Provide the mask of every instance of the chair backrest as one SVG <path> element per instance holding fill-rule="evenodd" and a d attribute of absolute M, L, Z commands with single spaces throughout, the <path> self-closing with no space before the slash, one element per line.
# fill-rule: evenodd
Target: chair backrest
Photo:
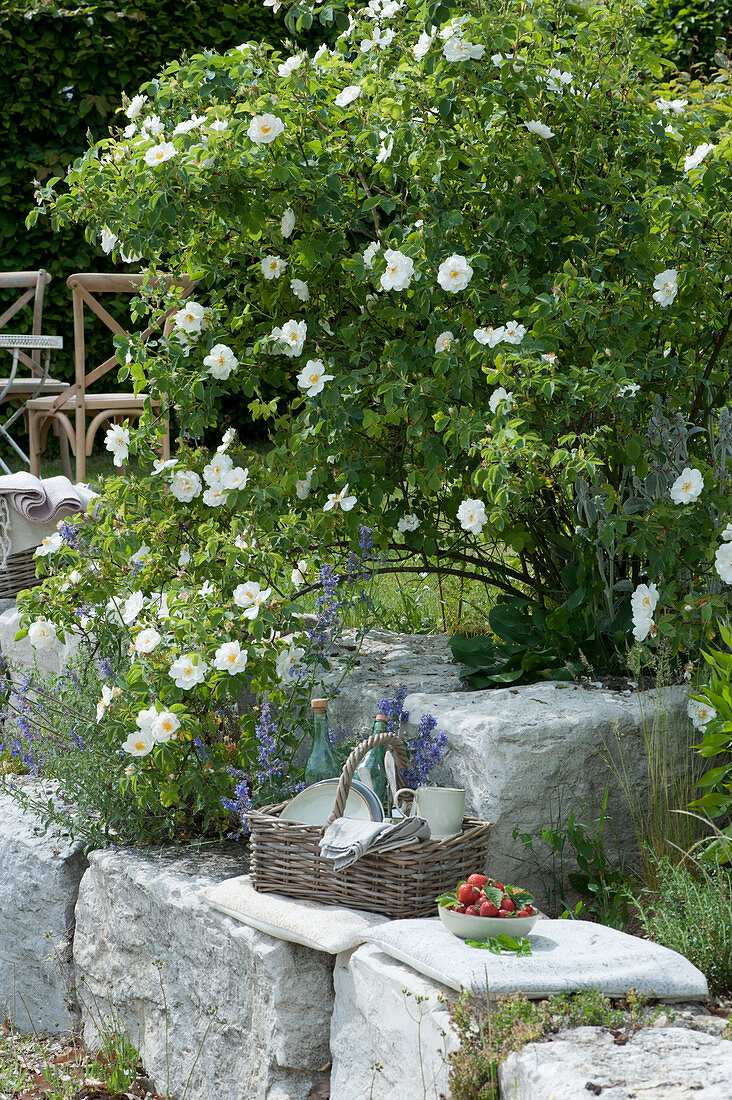
<path fill-rule="evenodd" d="M 75 394 L 78 401 L 83 401 L 85 392 L 119 363 L 115 353 L 102 362 L 88 369 L 86 359 L 85 306 L 114 335 L 129 335 L 128 331 L 108 312 L 98 299 L 100 294 L 136 294 L 145 280 L 145 274 L 95 273 L 75 273 L 68 277 L 67 284 L 72 292 L 74 332 L 75 381 L 53 401 L 52 410 L 57 411 Z M 180 288 L 181 295 L 187 294 L 195 283 L 187 276 L 174 277 L 165 275 L 159 277 Z M 176 306 L 140 333 L 140 338 L 144 341 L 180 307 Z"/>
<path fill-rule="evenodd" d="M 32 303 L 32 317 L 30 333 L 27 328 L 27 321 L 23 326 L 24 334 L 36 336 L 42 334 L 42 318 L 45 289 L 52 277 L 46 270 L 41 269 L 34 271 L 8 272 L 0 272 L 0 290 L 9 289 L 19 289 L 21 292 L 0 315 L 0 330 L 7 327 L 8 323 Z M 40 377 L 43 373 L 41 363 L 41 352 L 36 349 L 32 355 L 19 352 L 19 360 L 32 370 L 34 374 Z M 15 324 L 10 331 L 17 334 L 17 328 Z"/>

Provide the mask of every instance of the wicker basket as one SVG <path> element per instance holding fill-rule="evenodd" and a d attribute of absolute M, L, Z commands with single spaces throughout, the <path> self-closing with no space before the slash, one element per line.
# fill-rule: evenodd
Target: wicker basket
<path fill-rule="evenodd" d="M 35 549 L 32 548 L 8 555 L 5 568 L 0 570 L 0 599 L 14 599 L 20 591 L 32 588 L 41 583 L 44 578 L 36 576 L 36 568 Z"/>
<path fill-rule="evenodd" d="M 471 873 L 483 870 L 487 859 L 490 824 L 465 817 L 461 835 L 440 840 L 431 840 L 383 853 L 367 854 L 344 871 L 336 872 L 331 861 L 320 856 L 319 844 L 326 828 L 281 820 L 280 815 L 287 802 L 248 813 L 251 838 L 251 880 L 256 890 L 385 914 L 393 919 L 436 915 L 436 898 Z M 350 755 L 343 769 L 328 824 L 343 814 L 356 766 L 371 748 L 381 745 L 393 747 L 400 774 L 407 767 L 407 759 L 401 739 L 389 733 L 379 733 L 360 743 Z"/>

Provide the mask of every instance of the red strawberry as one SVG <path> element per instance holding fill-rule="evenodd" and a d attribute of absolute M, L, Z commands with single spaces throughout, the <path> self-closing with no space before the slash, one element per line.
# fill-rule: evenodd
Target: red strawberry
<path fill-rule="evenodd" d="M 493 887 L 502 891 L 505 889 L 504 885 L 500 882 L 498 880 L 494 880 L 491 884 Z"/>
<path fill-rule="evenodd" d="M 528 903 L 525 907 L 526 911 L 527 911 L 528 915 L 533 915 L 535 911 L 532 905 Z"/>
<path fill-rule="evenodd" d="M 467 882 L 479 888 L 484 886 L 488 881 L 487 877 L 483 875 L 475 873 L 470 875 L 467 880 Z"/>
<path fill-rule="evenodd" d="M 458 900 L 465 905 L 470 905 L 478 899 L 480 891 L 469 883 L 462 883 L 458 889 Z"/>
<path fill-rule="evenodd" d="M 526 908 L 517 911 L 516 916 L 519 917 L 526 917 L 531 916 Z"/>
<path fill-rule="evenodd" d="M 465 911 L 466 915 L 475 916 L 480 916 L 480 910 L 476 905 L 472 905 L 467 907 Z"/>
<path fill-rule="evenodd" d="M 508 911 L 503 909 L 500 909 L 498 915 L 501 918 L 510 918 L 512 914 Z"/>
<path fill-rule="evenodd" d="M 500 909 L 510 913 L 514 911 L 515 907 L 515 904 L 513 900 L 507 896 L 504 896 L 501 901 L 500 905 Z"/>
<path fill-rule="evenodd" d="M 484 901 L 480 908 L 480 917 L 491 917 L 496 918 L 499 914 L 499 908 L 489 901 Z"/>
<path fill-rule="evenodd" d="M 452 911 L 461 913 L 465 913 L 465 906 L 459 903 L 450 907 Z"/>

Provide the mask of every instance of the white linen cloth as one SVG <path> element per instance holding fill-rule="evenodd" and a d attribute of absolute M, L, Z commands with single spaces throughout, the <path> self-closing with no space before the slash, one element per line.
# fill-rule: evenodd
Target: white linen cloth
<path fill-rule="evenodd" d="M 66 476 L 59 476 L 42 480 L 26 471 L 0 477 L 0 496 L 6 499 L 10 507 L 28 520 L 35 523 L 45 523 L 57 517 L 62 510 L 69 512 L 85 511 L 89 503 L 97 494 L 85 484 L 74 485 Z"/>
<path fill-rule="evenodd" d="M 337 819 L 328 827 L 319 843 L 321 855 L 325 858 L 333 861 L 335 870 L 340 871 L 350 866 L 366 854 L 389 851 L 403 846 L 416 844 L 430 838 L 430 827 L 424 818 L 410 817 L 396 823 L 366 821 L 342 817 Z"/>
<path fill-rule="evenodd" d="M 67 477 L 60 476 L 42 480 L 25 471 L 16 474 L 0 476 L 0 570 L 6 570 L 9 556 L 38 546 L 46 536 L 53 534 L 59 521 L 70 515 L 86 511 L 89 504 L 98 495 L 85 484 L 74 485 Z"/>

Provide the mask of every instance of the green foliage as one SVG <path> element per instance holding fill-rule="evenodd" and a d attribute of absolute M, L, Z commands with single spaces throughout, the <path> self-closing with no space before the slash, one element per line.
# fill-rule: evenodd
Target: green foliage
<path fill-rule="evenodd" d="M 29 232 L 24 225 L 27 213 L 34 204 L 34 182 L 61 176 L 90 143 L 106 136 L 110 125 L 116 125 L 123 91 L 131 97 L 140 84 L 153 78 L 159 68 L 193 48 L 228 48 L 250 37 L 278 41 L 283 27 L 258 0 L 187 0 L 182 4 L 166 0 L 83 0 L 68 6 L 60 0 L 0 0 L 0 57 L 4 91 L 0 96 L 0 147 L 4 151 L 0 171 L 0 240 L 3 270 L 24 270 L 45 267 L 55 277 L 46 294 L 45 331 L 64 335 L 67 351 L 56 356 L 53 373 L 64 378 L 73 378 L 73 334 L 70 295 L 64 280 L 74 271 L 116 269 L 101 251 L 98 236 L 70 226 L 53 234 L 47 222 L 37 223 Z M 91 353 L 95 351 L 95 337 L 91 334 Z"/>
<path fill-rule="evenodd" d="M 524 677 L 549 674 L 552 643 L 562 635 L 561 663 L 624 661 L 630 596 L 645 576 L 659 586 L 659 610 L 637 635 L 649 652 L 665 637 L 677 653 L 695 652 L 729 599 L 714 568 L 716 532 L 729 516 L 730 468 L 726 461 L 730 251 L 729 95 L 726 85 L 689 84 L 688 105 L 670 128 L 658 98 L 671 95 L 662 63 L 634 33 L 642 9 L 630 0 L 577 9 L 491 2 L 459 24 L 459 34 L 485 51 L 483 58 L 455 62 L 438 36 L 415 57 L 419 32 L 448 13 L 402 8 L 390 18 L 393 42 L 368 48 L 374 20 L 302 4 L 288 11 L 288 25 L 342 30 L 335 47 L 279 75 L 284 55 L 263 46 L 176 63 L 145 89 L 144 119 L 154 113 L 172 130 L 196 115 L 207 127 L 204 145 L 199 124 L 175 140 L 168 160 L 146 163 L 153 142 L 114 132 L 77 162 L 62 193 L 51 180 L 42 191 L 43 208 L 60 230 L 82 222 L 92 237 L 107 228 L 156 267 L 180 267 L 202 278 L 196 295 L 212 308 L 213 323 L 202 333 L 150 351 L 133 345 L 134 381 L 166 394 L 190 432 L 200 435 L 215 425 L 222 404 L 263 419 L 273 434 L 268 514 L 255 516 L 299 557 L 317 539 L 346 561 L 364 521 L 373 529 L 385 565 L 483 581 L 510 598 L 527 599 L 540 642 L 538 666 L 514 654 Z M 213 377 L 203 360 L 218 341 L 231 348 L 239 366 L 225 379 Z M 676 503 L 670 489 L 686 466 L 698 469 L 704 489 L 693 501 Z M 315 360 L 332 376 L 318 392 L 292 394 L 299 371 Z M 401 289 L 389 287 L 388 248 L 414 266 Z M 356 502 L 351 511 L 325 510 L 326 496 L 347 484 Z M 465 285 L 444 284 L 451 254 L 473 271 Z M 255 120 L 274 113 L 281 131 L 260 141 Z M 300 324 L 302 340 L 286 345 L 276 332 Z M 705 142 L 715 146 L 692 168 L 685 160 Z M 674 288 L 666 298 L 653 281 L 670 271 Z M 572 77 L 569 85 L 547 75 L 557 66 Z M 526 128 L 539 123 L 552 127 L 547 140 Z M 343 88 L 357 86 L 358 99 L 341 104 Z M 295 483 L 307 480 L 308 492 L 295 497 Z"/>
<path fill-rule="evenodd" d="M 711 994 L 728 995 L 732 990 L 732 874 L 722 868 L 709 868 L 699 865 L 689 868 L 664 861 L 659 864 L 657 893 L 646 897 L 639 906 L 639 913 L 646 936 L 686 957 L 706 975 Z"/>
<path fill-rule="evenodd" d="M 703 773 L 698 782 L 705 792 L 692 803 L 692 807 L 714 818 L 723 817 L 728 819 L 732 808 L 732 630 L 729 624 L 720 624 L 719 630 L 724 649 L 713 649 L 703 653 L 707 675 L 701 674 L 701 682 L 692 698 L 698 704 L 691 703 L 690 708 L 696 719 L 695 725 L 703 731 L 698 750 L 702 758 L 715 761 L 715 766 Z"/>
<path fill-rule="evenodd" d="M 724 55 L 726 46 L 732 38 L 732 11 L 728 0 L 651 0 L 646 8 L 645 29 L 653 38 L 657 48 L 664 56 L 669 58 L 681 69 L 690 71 L 696 69 L 710 70 L 719 62 L 715 55 L 720 52 Z"/>
<path fill-rule="evenodd" d="M 460 1049 L 450 1054 L 450 1100 L 499 1100 L 498 1067 L 512 1052 L 519 1050 L 527 1043 L 537 1041 L 561 1029 L 582 1026 L 597 1026 L 615 1030 L 624 1029 L 630 1033 L 638 1028 L 645 1001 L 634 991 L 630 991 L 623 1006 L 617 1008 L 596 989 L 574 994 L 563 994 L 541 1002 L 531 1002 L 519 993 L 492 1001 L 464 990 L 450 1006 L 452 1022 L 460 1041 Z"/>
<path fill-rule="evenodd" d="M 623 608 L 612 622 L 606 615 L 595 616 L 590 606 L 583 602 L 583 590 L 572 587 L 572 596 L 562 605 L 551 610 L 525 599 L 503 597 L 489 612 L 489 624 L 499 644 L 489 637 L 457 635 L 450 640 L 453 656 L 469 668 L 460 676 L 477 689 L 508 684 L 530 683 L 539 680 L 568 680 L 582 675 L 613 672 L 622 667 L 618 652 L 623 648 L 630 620 L 629 608 Z M 568 588 L 576 583 L 567 579 Z"/>
<path fill-rule="evenodd" d="M 629 897 L 625 883 L 626 875 L 622 856 L 613 857 L 607 849 L 611 839 L 614 850 L 618 849 L 607 807 L 609 786 L 606 791 L 598 817 L 585 825 L 572 811 L 563 824 L 561 820 L 561 799 L 558 808 L 558 819 L 537 834 L 521 833 L 518 828 L 513 831 L 513 839 L 520 839 L 527 852 L 524 862 L 529 862 L 536 867 L 541 877 L 551 906 L 564 905 L 564 916 L 581 916 L 621 930 L 629 921 Z M 581 897 L 580 904 L 572 905 L 568 899 L 570 890 Z"/>

